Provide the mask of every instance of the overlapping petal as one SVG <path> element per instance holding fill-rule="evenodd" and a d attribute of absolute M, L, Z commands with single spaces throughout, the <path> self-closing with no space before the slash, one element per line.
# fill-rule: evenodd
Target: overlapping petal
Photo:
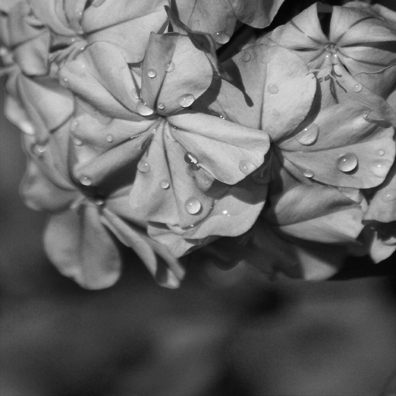
<path fill-rule="evenodd" d="M 395 13 L 391 10 L 368 6 L 360 2 L 353 2 L 343 7 L 336 6 L 332 8 L 332 12 L 330 24 L 329 38 L 323 33 L 318 15 L 319 9 L 318 3 L 311 6 L 287 24 L 276 29 L 271 34 L 271 38 L 278 43 L 297 52 L 307 63 L 312 70 L 327 69 L 327 73 L 331 73 L 335 64 L 341 64 L 347 69 L 351 76 L 355 78 L 369 89 L 384 98 L 388 97 L 391 92 L 395 79 L 394 67 L 396 66 L 396 32 L 393 21 Z"/>
<path fill-rule="evenodd" d="M 118 278 L 121 266 L 121 261 L 117 239 L 134 250 L 162 285 L 175 288 L 184 274 L 182 266 L 165 248 L 150 240 L 146 231 L 146 220 L 132 212 L 128 204 L 129 188 L 124 184 L 131 181 L 127 178 L 119 183 L 108 183 L 100 188 L 90 185 L 86 178 L 82 183 L 70 179 L 68 166 L 70 151 L 74 144 L 69 137 L 70 122 L 52 133 L 47 144 L 42 146 L 37 144 L 33 135 L 25 137 L 27 152 L 31 159 L 20 191 L 28 205 L 37 210 L 45 210 L 53 213 L 46 229 L 44 240 L 47 253 L 61 273 L 73 278 L 84 287 L 95 289 L 111 286 Z"/>
<path fill-rule="evenodd" d="M 67 63 L 60 71 L 60 80 L 64 86 L 70 89 L 79 97 L 93 106 L 101 112 L 111 117 L 116 118 L 138 120 L 143 118 L 138 113 L 138 105 L 141 103 L 134 93 L 139 87 L 135 83 L 131 75 L 131 71 L 125 59 L 120 51 L 112 45 L 104 42 L 93 44 L 73 61 Z"/>
<path fill-rule="evenodd" d="M 75 211 L 68 211 L 55 214 L 51 217 L 47 225 L 44 236 L 44 245 L 49 258 L 63 275 L 72 278 L 83 287 L 91 289 L 99 289 L 111 286 L 116 282 L 120 275 L 121 265 L 120 253 L 110 232 L 101 224 L 98 208 L 93 205 L 82 205 Z"/>
<path fill-rule="evenodd" d="M 168 1 L 164 0 L 158 0 L 150 1 L 140 0 L 131 2 L 127 0 L 121 0 L 119 1 L 105 1 L 96 6 L 94 2 L 85 10 L 81 22 L 81 26 L 87 38 L 88 43 L 99 42 L 106 42 L 111 44 L 121 50 L 128 63 L 134 63 L 142 61 L 149 40 L 150 32 L 158 32 L 168 19 L 164 8 Z"/>
<path fill-rule="evenodd" d="M 6 67 L 5 71 L 7 75 L 6 88 L 8 95 L 6 110 L 8 118 L 24 131 L 31 134 L 36 133 L 37 139 L 43 142 L 47 139 L 49 133 L 59 127 L 68 120 L 74 108 L 74 101 L 71 93 L 60 87 L 59 83 L 48 76 L 49 69 L 48 62 L 49 41 L 50 37 L 48 29 L 32 15 L 30 7 L 26 1 L 20 1 L 7 8 L 2 19 L 2 30 L 6 31 L 4 44 L 8 47 L 2 51 L 2 59 Z"/>
<path fill-rule="evenodd" d="M 215 2 L 208 0 L 176 0 L 180 18 L 187 26 L 194 30 L 211 34 L 217 43 L 221 45 L 228 42 L 234 31 L 235 25 L 237 20 L 254 27 L 259 28 L 263 28 L 269 25 L 278 11 L 284 0 L 266 0 L 262 1 L 256 0 L 250 0 L 246 1 L 240 0 L 220 0 Z"/>
<path fill-rule="evenodd" d="M 285 159 L 284 167 L 289 168 L 288 162 L 299 168 L 307 177 L 329 185 L 341 187 L 366 188 L 372 188 L 383 182 L 394 160 L 395 154 L 395 147 L 393 139 L 394 131 L 393 127 L 385 128 L 367 119 L 367 109 L 355 106 L 337 105 L 321 111 L 313 123 L 296 129 L 290 137 L 278 144 Z"/>
<path fill-rule="evenodd" d="M 13 59 L 25 74 L 34 76 L 41 75 L 46 75 L 48 71 L 48 53 L 50 41 L 50 37 L 48 29 L 37 19 L 31 13 L 31 8 L 27 2 L 24 0 L 15 3 L 15 5 L 7 10 L 7 17 L 2 17 L 2 31 L 6 30 L 7 33 L 3 39 L 6 46 L 13 49 Z"/>
<path fill-rule="evenodd" d="M 377 262 L 394 251 L 395 193 L 394 178 L 396 109 L 394 101 L 396 17 L 380 8 L 353 2 L 346 7 L 332 7 L 328 35 L 321 27 L 322 5 L 313 5 L 284 26 L 244 47 L 238 55 L 220 65 L 215 50 L 231 38 L 237 20 L 255 27 L 267 27 L 284 0 L 172 0 L 138 1 L 82 0 L 20 0 L 13 4 L 7 0 L 0 5 L 0 35 L 9 52 L 1 52 L 6 64 L 9 118 L 30 134 L 25 140 L 29 163 L 21 192 L 29 206 L 53 213 L 45 234 L 46 250 L 61 272 L 88 288 L 108 287 L 118 279 L 121 266 L 119 243 L 133 248 L 159 283 L 176 288 L 185 271 L 177 258 L 198 249 L 236 261 L 246 260 L 268 272 L 283 272 L 316 280 L 333 274 L 349 248 L 366 235 L 366 249 Z"/>
<path fill-rule="evenodd" d="M 335 188 L 313 182 L 306 178 L 302 178 L 292 174 L 288 168 L 282 164 L 284 168 L 279 168 L 278 177 L 270 184 L 270 206 L 265 212 L 265 218 L 282 233 L 303 239 L 326 243 L 342 243 L 353 242 L 360 233 L 363 227 L 362 221 L 363 211 L 360 202 L 356 202 Z"/>
<path fill-rule="evenodd" d="M 388 223 L 396 221 L 396 166 L 393 164 L 392 168 L 383 184 L 377 188 L 366 213 L 364 219 L 369 222 L 375 222 Z"/>
<path fill-rule="evenodd" d="M 6 85 L 7 92 L 17 104 L 7 109 L 11 112 L 15 111 L 19 113 L 20 110 L 19 105 L 23 108 L 26 115 L 26 119 L 29 119 L 32 125 L 31 132 L 35 132 L 38 139 L 44 142 L 48 137 L 49 133 L 64 124 L 72 115 L 74 108 L 74 100 L 72 94 L 63 88 L 55 81 L 49 78 L 44 77 L 40 79 L 31 79 L 18 71 L 16 68 L 13 73 L 9 75 Z M 18 126 L 18 118 L 9 113 L 8 115 L 11 121 L 15 119 Z"/>
<path fill-rule="evenodd" d="M 163 223 L 185 228 L 204 220 L 213 209 L 215 199 L 220 199 L 224 189 L 212 184 L 215 179 L 228 184 L 234 184 L 241 180 L 260 166 L 269 147 L 269 143 L 267 135 L 245 127 L 240 127 L 223 119 L 203 114 L 187 113 L 169 117 L 169 122 L 161 122 L 157 125 L 149 147 L 139 163 L 136 178 L 131 191 L 131 208 L 144 212 L 149 221 Z M 141 197 L 148 191 L 153 198 L 148 202 L 142 201 Z"/>
<path fill-rule="evenodd" d="M 170 33 L 161 35 L 152 33 L 143 64 L 142 71 L 142 88 L 141 95 L 143 100 L 147 106 L 157 111 L 162 115 L 168 115 L 181 110 L 185 107 L 189 107 L 194 101 L 206 91 L 212 82 L 213 70 L 209 60 L 203 51 L 196 47 L 188 36 L 175 33 Z"/>
<path fill-rule="evenodd" d="M 223 189 L 223 194 L 213 207 L 212 210 L 204 220 L 184 229 L 179 226 L 174 226 L 151 222 L 148 227 L 148 232 L 151 237 L 157 241 L 167 246 L 170 252 L 177 257 L 184 255 L 196 249 L 211 243 L 219 237 L 224 236 L 232 237 L 242 235 L 250 229 L 258 217 L 265 203 L 267 195 L 267 185 L 257 184 L 252 177 L 249 177 L 231 187 L 223 186 L 218 186 Z"/>

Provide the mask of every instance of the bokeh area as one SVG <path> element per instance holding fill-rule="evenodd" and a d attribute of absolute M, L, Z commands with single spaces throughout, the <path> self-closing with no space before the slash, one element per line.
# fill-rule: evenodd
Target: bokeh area
<path fill-rule="evenodd" d="M 137 257 L 125 249 L 125 265 L 122 279 L 111 289 L 88 292 L 57 273 L 44 255 L 41 237 L 46 221 L 46 215 L 26 208 L 17 192 L 27 163 L 20 145 L 20 132 L 0 113 L 0 278 L 1 308 L 0 347 L 0 396 L 388 396 L 395 395 L 396 351 L 396 283 L 393 273 L 395 256 L 376 266 L 364 258 L 351 258 L 341 273 L 331 280 L 319 284 L 283 279 L 271 280 L 254 269 L 241 265 L 225 272 L 210 263 L 188 263 L 187 279 L 179 290 L 167 290 L 156 285 Z M 2 78 L 0 109 L 5 104 Z"/>

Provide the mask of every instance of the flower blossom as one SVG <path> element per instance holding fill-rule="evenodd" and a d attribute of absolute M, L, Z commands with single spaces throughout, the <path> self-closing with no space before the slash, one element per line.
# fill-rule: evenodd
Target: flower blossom
<path fill-rule="evenodd" d="M 132 2 L 125 0 L 22 0 L 1 2 L 0 33 L 7 80 L 7 115 L 28 134 L 24 139 L 30 164 L 21 191 L 29 206 L 53 213 L 45 232 L 45 246 L 49 256 L 60 271 L 88 288 L 107 287 L 117 280 L 121 268 L 120 243 L 132 248 L 160 283 L 175 288 L 183 277 L 184 270 L 179 257 L 197 250 L 197 256 L 210 255 L 226 262 L 245 260 L 267 272 L 282 271 L 295 278 L 322 279 L 333 274 L 348 251 L 363 251 L 379 261 L 390 255 L 396 247 L 395 218 L 396 186 L 394 129 L 396 125 L 395 64 L 396 16 L 383 7 L 353 2 L 343 7 L 328 8 L 315 4 L 283 26 L 244 46 L 240 52 L 222 64 L 217 57 L 217 49 L 231 39 L 238 21 L 260 28 L 267 26 L 284 1 L 234 0 L 139 0 Z"/>
<path fill-rule="evenodd" d="M 270 36 L 274 41 L 291 49 L 300 55 L 321 84 L 324 106 L 330 106 L 335 103 L 354 103 L 365 108 L 367 121 L 386 127 L 392 132 L 396 124 L 396 108 L 394 87 L 396 80 L 396 56 L 394 50 L 396 42 L 396 26 L 395 21 L 396 13 L 379 5 L 370 6 L 360 2 L 353 2 L 344 7 L 335 7 L 331 8 L 329 31 L 327 35 L 322 30 L 319 17 L 320 10 L 316 4 L 306 10 L 284 26 L 276 29 Z M 370 145 L 381 157 L 371 163 L 371 173 L 364 175 L 366 181 L 371 176 L 387 176 L 383 183 L 376 186 L 374 190 L 362 190 L 369 205 L 362 222 L 369 225 L 362 235 L 365 247 L 376 262 L 383 260 L 396 249 L 395 237 L 396 233 L 395 222 L 395 184 L 393 158 L 383 158 L 394 150 L 394 143 L 390 142 L 379 147 Z M 355 186 L 367 189 L 369 186 Z M 387 174 L 391 165 L 393 169 Z"/>
<path fill-rule="evenodd" d="M 180 263 L 162 246 L 149 238 L 144 229 L 145 223 L 144 219 L 136 218 L 128 208 L 128 189 L 119 180 L 119 185 L 109 182 L 98 192 L 77 184 L 68 177 L 67 154 L 71 142 L 68 135 L 69 124 L 65 124 L 51 134 L 49 142 L 39 150 L 34 138 L 27 135 L 25 139 L 25 146 L 29 159 L 27 171 L 21 187 L 21 193 L 27 205 L 36 210 L 44 210 L 50 212 L 51 216 L 44 233 L 44 245 L 50 259 L 62 274 L 72 278 L 86 288 L 95 289 L 111 286 L 119 278 L 121 267 L 120 243 L 113 237 L 116 236 L 120 242 L 132 248 L 145 264 L 160 285 L 176 288 L 184 274 L 184 270 Z"/>
<path fill-rule="evenodd" d="M 20 0 L 15 4 L 4 4 L 3 44 L 8 50 L 2 51 L 8 67 L 7 92 L 11 104 L 8 117 L 31 134 L 24 139 L 30 160 L 21 191 L 29 206 L 53 213 L 44 235 L 47 254 L 61 272 L 89 288 L 107 287 L 117 279 L 120 271 L 120 257 L 117 240 L 133 248 L 160 283 L 174 288 L 185 273 L 177 259 L 191 248 L 223 235 L 237 235 L 250 229 L 265 203 L 266 187 L 257 187 L 248 176 L 263 164 L 269 145 L 268 135 L 254 129 L 240 126 L 215 114 L 191 110 L 192 103 L 203 94 L 215 79 L 224 76 L 215 55 L 216 47 L 225 43 L 232 34 L 237 19 L 259 26 L 266 26 L 284 0 L 262 4 L 258 14 L 243 8 L 240 1 L 227 1 L 204 21 L 203 15 L 208 11 L 206 2 L 172 1 L 166 13 L 166 1 L 145 2 L 69 1 Z M 203 21 L 198 33 L 191 30 L 198 20 Z M 168 31 L 169 17 L 174 31 Z"/>
<path fill-rule="evenodd" d="M 35 135 L 37 140 L 42 144 L 46 141 L 50 132 L 58 127 L 68 120 L 73 111 L 74 103 L 72 94 L 60 86 L 58 82 L 49 76 L 50 67 L 48 62 L 50 34 L 48 29 L 33 15 L 30 7 L 26 1 L 22 0 L 17 2 L 7 2 L 1 4 L 3 14 L 0 21 L 2 52 L 2 59 L 5 67 L 4 71 L 8 76 L 6 84 L 7 94 L 5 112 L 8 117 L 26 133 Z M 50 117 L 47 113 L 47 109 L 50 104 L 53 108 Z"/>
<path fill-rule="evenodd" d="M 385 185 L 395 158 L 394 128 L 395 124 L 395 113 L 386 98 L 376 94 L 353 77 L 342 62 L 342 55 L 338 55 L 338 48 L 329 46 L 329 41 L 320 28 L 316 4 L 287 24 L 277 29 L 258 44 L 246 47 L 229 62 L 229 73 L 238 73 L 242 89 L 238 92 L 234 86 L 223 81 L 218 94 L 210 107 L 214 110 L 232 116 L 235 122 L 261 129 L 269 134 L 272 142 L 271 156 L 272 180 L 269 185 L 268 202 L 263 212 L 264 219 L 275 233 L 283 238 L 286 246 L 291 253 L 290 258 L 282 260 L 291 264 L 300 261 L 293 252 L 312 243 L 333 244 L 342 248 L 346 254 L 345 246 L 354 246 L 373 208 L 366 192 Z M 323 261 L 323 271 L 308 276 L 316 278 L 329 275 L 332 270 L 326 268 L 326 260 L 331 267 L 333 262 L 329 256 Z M 257 247 L 263 256 L 270 247 L 263 244 Z M 340 7 L 339 14 L 350 9 Z M 335 27 L 346 27 L 340 23 Z M 269 259 L 269 266 L 275 264 Z"/>

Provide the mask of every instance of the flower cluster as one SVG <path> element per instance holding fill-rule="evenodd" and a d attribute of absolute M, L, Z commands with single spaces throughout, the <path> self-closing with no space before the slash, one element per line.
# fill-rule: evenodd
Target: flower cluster
<path fill-rule="evenodd" d="M 47 254 L 62 273 L 90 289 L 111 286 L 120 274 L 122 244 L 132 248 L 162 286 L 177 287 L 185 272 L 180 258 L 188 254 L 218 259 L 228 264 L 244 260 L 269 272 L 280 270 L 290 275 L 314 279 L 331 275 L 346 253 L 371 254 L 375 261 L 382 261 L 396 249 L 396 193 L 394 128 L 396 124 L 396 14 L 386 8 L 358 2 L 330 8 L 315 4 L 283 26 L 244 46 L 234 57 L 220 63 L 216 51 L 232 39 L 236 26 L 244 24 L 263 29 L 271 22 L 283 1 L 210 0 L 0 0 L 0 36 L 7 94 L 5 113 L 23 131 L 28 166 L 21 190 L 26 203 L 32 208 L 51 212 L 44 239 Z M 329 19 L 329 31 L 324 31 L 321 21 Z"/>

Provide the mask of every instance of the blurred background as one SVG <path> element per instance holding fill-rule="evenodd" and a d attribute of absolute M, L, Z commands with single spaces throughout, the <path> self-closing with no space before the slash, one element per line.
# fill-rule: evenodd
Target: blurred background
<path fill-rule="evenodd" d="M 187 279 L 179 290 L 167 290 L 156 285 L 136 256 L 125 249 L 125 266 L 122 278 L 113 288 L 100 291 L 84 291 L 72 281 L 59 275 L 45 257 L 41 237 L 47 219 L 46 214 L 32 211 L 25 207 L 18 193 L 26 162 L 21 148 L 19 131 L 0 112 L 0 279 L 1 315 L 0 334 L 0 396 L 395 396 L 396 348 L 396 283 L 394 275 L 394 257 L 376 266 L 366 259 L 349 259 L 342 271 L 333 279 L 321 283 L 281 280 L 272 282 L 254 269 L 240 265 L 229 271 L 223 271 L 210 263 L 190 264 Z M 4 104 L 3 80 L 1 80 L 0 109 Z"/>

